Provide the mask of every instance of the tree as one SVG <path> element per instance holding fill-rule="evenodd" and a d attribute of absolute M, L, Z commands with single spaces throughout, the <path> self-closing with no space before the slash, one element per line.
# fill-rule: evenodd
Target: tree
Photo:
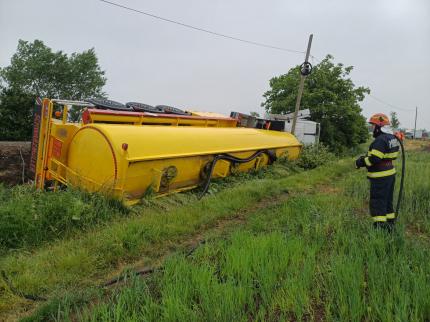
<path fill-rule="evenodd" d="M 392 111 L 390 114 L 391 118 L 391 124 L 393 129 L 398 129 L 400 125 L 400 123 L 397 116 L 397 113 Z"/>
<path fill-rule="evenodd" d="M 257 117 L 260 117 L 259 113 L 254 111 L 251 111 L 250 114 L 251 116 L 259 118 Z"/>
<path fill-rule="evenodd" d="M 370 89 L 363 87 L 356 87 L 349 76 L 353 68 L 352 66 L 344 67 L 341 63 L 333 64 L 333 56 L 327 55 L 323 61 L 313 67 L 313 71 L 306 79 L 301 104 L 302 108 L 309 108 L 311 112 L 311 120 L 321 123 L 321 142 L 327 145 L 335 152 L 341 152 L 366 141 L 368 136 L 365 118 L 361 114 L 359 102 L 364 99 L 366 93 L 370 93 Z M 264 94 L 265 101 L 261 104 L 269 113 L 282 114 L 293 112 L 297 96 L 297 91 L 300 78 L 300 67 L 296 66 L 288 71 L 288 73 L 271 79 L 270 84 L 271 89 Z"/>
<path fill-rule="evenodd" d="M 14 91 L 14 89 L 4 89 L 0 95 L 0 141 L 7 140 L 7 141 L 22 140 L 27 140 L 31 138 L 32 132 L 32 110 L 35 100 L 33 96 L 25 93 Z"/>
<path fill-rule="evenodd" d="M 6 133 L 13 133 L 14 137 L 8 137 L 8 139 L 22 140 L 31 138 L 28 129 L 32 127 L 31 120 L 28 116 L 33 111 L 34 99 L 38 96 L 42 97 L 80 100 L 91 97 L 104 97 L 105 93 L 101 90 L 106 83 L 105 72 L 99 67 L 97 57 L 93 48 L 82 52 L 68 55 L 60 51 L 54 52 L 41 41 L 37 40 L 30 42 L 19 40 L 16 53 L 12 57 L 10 66 L 0 69 L 0 121 L 2 128 L 0 140 L 4 140 Z M 18 118 L 15 122 L 7 122 L 13 115 Z M 20 129 L 16 124 L 21 124 Z"/>

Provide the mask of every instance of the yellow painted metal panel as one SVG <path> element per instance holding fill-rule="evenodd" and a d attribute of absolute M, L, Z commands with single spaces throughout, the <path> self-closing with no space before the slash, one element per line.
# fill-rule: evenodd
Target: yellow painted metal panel
<path fill-rule="evenodd" d="M 52 112 L 52 103 L 50 100 L 45 98 L 42 102 L 41 121 L 40 128 L 40 132 L 37 157 L 35 179 L 36 188 L 43 189 L 45 185 L 45 181 L 47 173 L 48 156 L 50 139 L 50 135 Z"/>
<path fill-rule="evenodd" d="M 76 132 L 69 146 L 68 161 L 67 166 L 80 176 L 90 179 L 102 185 L 115 185 L 118 178 L 118 152 L 114 150 L 111 144 L 111 140 L 106 133 L 94 127 L 89 126 L 82 128 Z M 68 178 L 66 179 L 75 181 L 77 178 Z M 75 185 L 80 185 L 80 182 L 74 182 Z"/>
<path fill-rule="evenodd" d="M 246 158 L 261 150 L 273 150 L 278 157 L 287 151 L 290 159 L 297 159 L 301 146 L 295 137 L 288 133 L 242 128 L 185 128 L 158 126 L 136 126 L 101 124 L 92 124 L 83 127 L 76 132 L 70 144 L 67 165 L 71 171 L 67 180 L 73 184 L 81 186 L 89 191 L 112 190 L 117 197 L 133 200 L 141 198 L 149 189 L 158 194 L 165 194 L 195 187 L 204 180 L 205 171 L 215 155 L 226 153 L 241 158 Z M 213 177 L 225 177 L 232 171 L 245 171 L 269 164 L 269 156 L 263 155 L 247 163 L 235 165 L 223 160 L 218 162 L 213 173 Z"/>
<path fill-rule="evenodd" d="M 127 159 L 131 162 L 164 158 L 169 158 L 199 155 L 252 151 L 285 147 L 300 147 L 301 145 L 295 137 L 289 133 L 246 128 L 219 128 L 213 129 L 209 128 L 189 127 L 147 126 L 138 127 L 123 125 L 99 124 L 93 124 L 92 126 L 97 128 L 104 132 L 108 133 L 112 140 L 112 144 L 115 149 L 119 150 L 124 142 L 128 144 Z"/>
<path fill-rule="evenodd" d="M 104 110 L 88 109 L 83 112 L 83 124 L 96 123 L 105 123 L 142 125 L 156 125 L 187 126 L 210 127 L 236 127 L 237 123 L 236 119 L 231 118 L 215 113 L 201 113 L 201 115 L 193 114 L 192 116 L 186 115 L 162 114 L 158 114 L 143 112 L 124 112 Z"/>
<path fill-rule="evenodd" d="M 196 116 L 207 117 L 211 117 L 222 118 L 231 119 L 231 118 L 225 115 L 219 113 L 211 112 L 204 112 L 198 111 L 188 110 L 186 111 L 192 114 L 190 115 Z"/>

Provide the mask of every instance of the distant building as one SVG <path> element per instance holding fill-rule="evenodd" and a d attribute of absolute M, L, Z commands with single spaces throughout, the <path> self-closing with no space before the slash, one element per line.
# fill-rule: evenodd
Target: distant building
<path fill-rule="evenodd" d="M 243 127 L 263 129 L 286 132 L 291 132 L 292 128 L 292 121 L 295 113 L 283 114 L 266 114 L 264 119 L 262 118 L 246 114 L 232 111 L 230 117 L 237 119 L 237 124 L 239 127 Z M 310 113 L 309 109 L 305 109 L 300 111 L 299 111 L 296 124 L 295 135 L 299 141 L 305 144 L 315 144 L 319 143 L 320 133 L 320 123 L 308 120 Z"/>
<path fill-rule="evenodd" d="M 319 143 L 320 135 L 320 123 L 309 120 L 310 116 L 310 109 L 305 109 L 298 112 L 296 126 L 295 135 L 299 141 L 305 144 L 315 144 Z M 267 117 L 272 120 L 282 121 L 285 122 L 284 132 L 291 132 L 294 113 L 290 113 L 288 114 L 268 114 Z"/>
<path fill-rule="evenodd" d="M 420 129 L 415 131 L 415 139 L 420 139 L 427 136 L 428 138 L 428 133 L 424 130 Z M 412 129 L 407 129 L 409 130 L 405 130 L 405 137 L 409 139 L 414 139 L 414 130 Z"/>

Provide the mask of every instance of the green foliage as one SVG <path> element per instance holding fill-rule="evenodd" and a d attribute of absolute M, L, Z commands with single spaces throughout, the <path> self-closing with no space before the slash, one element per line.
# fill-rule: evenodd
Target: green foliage
<path fill-rule="evenodd" d="M 275 179 L 290 176 L 288 175 L 296 174 L 304 169 L 298 167 L 296 161 L 289 160 L 287 155 L 285 154 L 276 161 L 274 165 L 262 167 L 258 169 L 253 169 L 246 172 L 233 172 L 225 178 L 212 179 L 208 190 L 207 195 L 210 195 L 243 183 L 249 180 L 258 179 Z M 201 192 L 198 190 L 190 192 L 199 194 Z"/>
<path fill-rule="evenodd" d="M 249 181 L 198 201 L 190 195 L 181 194 L 158 200 L 158 210 L 143 208 L 141 216 L 124 218 L 75 238 L 29 252 L 9 254 L 0 260 L 0 266 L 16 289 L 24 293 L 45 296 L 50 299 L 26 321 L 232 321 L 426 321 L 430 315 L 430 250 L 428 246 L 430 231 L 430 181 L 430 154 L 423 152 L 408 152 L 408 171 L 404 202 L 396 231 L 392 234 L 374 229 L 367 211 L 368 182 L 363 171 L 355 171 L 352 159 L 346 159 L 291 176 Z M 132 260 L 138 265 L 158 265 L 165 254 L 174 250 L 179 251 L 165 260 L 162 269 L 147 277 L 131 278 L 119 287 L 106 289 L 102 292 L 84 292 L 100 285 L 100 281 L 111 277 Z M 22 299 L 11 296 L 7 286 L 0 293 L 0 310 L 15 310 Z M 196 235 L 207 241 L 193 253 L 183 252 L 183 244 L 195 240 Z M 290 192 L 288 199 L 279 199 L 287 187 Z M 220 219 L 233 219 L 228 229 Z M 0 191 L 0 201 L 8 200 L 8 194 Z M 208 227 L 219 233 L 208 237 Z"/>
<path fill-rule="evenodd" d="M 114 306 L 110 302 L 97 306 L 94 311 L 87 311 L 82 314 L 82 321 L 124 321 L 135 315 L 136 320 L 145 321 L 190 321 L 246 321 L 250 315 L 258 320 L 276 317 L 269 309 L 273 302 L 279 303 L 283 311 L 291 310 L 301 317 L 310 309 L 310 299 L 307 294 L 312 284 L 312 274 L 315 263 L 315 250 L 312 245 L 307 245 L 303 239 L 299 238 L 290 239 L 280 232 L 257 235 L 243 231 L 238 231 L 226 242 L 215 243 L 199 249 L 190 261 L 183 256 L 175 256 L 167 261 L 156 289 L 151 289 L 148 284 L 136 279 L 132 280 L 131 287 L 114 293 L 110 298 Z M 281 313 L 284 321 L 287 316 Z M 286 296 L 292 299 L 287 301 Z M 301 283 L 299 288 L 296 283 Z"/>
<path fill-rule="evenodd" d="M 370 93 L 369 88 L 356 87 L 349 76 L 353 68 L 352 66 L 345 67 L 341 64 L 334 64 L 332 56 L 328 55 L 322 62 L 314 66 L 313 73 L 306 78 L 301 104 L 302 108 L 309 108 L 311 112 L 311 120 L 321 123 L 321 142 L 327 145 L 334 151 L 339 152 L 357 145 L 366 141 L 368 136 L 365 119 L 361 114 L 359 102 L 363 100 L 366 93 Z M 299 66 L 290 69 L 288 73 L 271 79 L 270 84 L 271 89 L 264 94 L 265 100 L 262 104 L 268 112 L 279 114 L 291 112 L 294 110 L 300 76 Z"/>
<path fill-rule="evenodd" d="M 84 99 L 90 97 L 100 97 L 105 96 L 102 89 L 106 82 L 105 73 L 100 67 L 94 49 L 90 49 L 79 53 L 73 53 L 69 56 L 61 51 L 54 52 L 41 41 L 37 40 L 30 42 L 19 40 L 16 53 L 12 57 L 10 66 L 0 69 L 0 121 L 1 125 L 0 140 L 25 140 L 31 137 L 29 131 L 32 127 L 30 118 L 35 98 L 38 97 L 58 98 L 76 100 Z M 17 118 L 12 122 L 7 121 L 13 117 Z"/>
<path fill-rule="evenodd" d="M 400 122 L 397 116 L 397 113 L 393 111 L 390 114 L 390 119 L 392 128 L 395 129 L 399 129 L 400 125 Z"/>
<path fill-rule="evenodd" d="M 296 161 L 298 166 L 304 169 L 313 169 L 317 167 L 327 163 L 334 160 L 335 158 L 334 154 L 329 151 L 328 147 L 320 143 L 321 144 L 304 145 L 298 160 Z"/>
<path fill-rule="evenodd" d="M 273 205 L 262 210 L 249 214 L 248 223 L 234 231 L 227 239 L 214 239 L 197 249 L 191 256 L 177 254 L 167 259 L 162 269 L 148 279 L 134 278 L 123 288 L 117 289 L 96 306 L 87 305 L 76 313 L 82 321 L 261 321 L 326 321 L 425 321 L 430 313 L 430 264 L 426 259 L 430 254 L 427 243 L 405 238 L 403 228 L 391 235 L 381 231 L 369 230 L 370 223 L 364 223 L 361 217 L 355 215 L 354 210 L 362 204 L 362 198 L 350 198 L 344 194 L 322 194 L 292 196 L 286 203 Z M 350 182 L 348 178 L 333 186 L 341 189 Z M 66 314 L 57 320 L 70 318 L 72 314 Z"/>
<path fill-rule="evenodd" d="M 1 70 L 1 76 L 7 87 L 21 90 L 24 93 L 43 97 L 56 98 L 58 97 L 66 99 L 77 100 L 87 98 L 90 96 L 99 96 L 104 95 L 102 88 L 105 84 L 104 72 L 100 68 L 94 49 L 90 49 L 81 53 L 74 53 L 69 56 L 61 51 L 54 52 L 41 41 L 37 40 L 30 42 L 19 40 L 16 54 L 12 55 L 11 65 L 6 67 Z"/>
<path fill-rule="evenodd" d="M 0 94 L 0 141 L 23 141 L 31 138 L 33 126 L 32 121 L 33 117 L 32 113 L 35 99 L 32 95 L 24 93 L 12 88 L 8 88 L 3 90 Z"/>
<path fill-rule="evenodd" d="M 37 191 L 28 186 L 16 186 L 12 188 L 6 188 L 0 184 L 0 236 L 0 250 L 33 247 L 39 245 L 44 242 L 65 237 L 116 217 L 126 212 L 120 201 L 107 198 L 97 194 L 89 194 L 82 191 L 70 189 L 54 193 Z M 207 196 L 212 195 L 241 184 L 249 180 L 262 179 L 271 179 L 285 177 L 298 172 L 296 163 L 283 161 L 269 167 L 264 167 L 258 170 L 233 175 L 223 179 L 215 180 L 211 185 Z M 165 203 L 172 202 L 172 198 L 180 203 L 187 202 L 196 198 L 200 191 L 191 191 L 186 194 L 180 194 L 162 201 L 154 200 L 152 189 L 148 189 L 142 201 L 140 206 L 134 208 L 135 212 L 147 208 L 153 205 L 165 207 Z M 317 161 L 327 157 L 325 154 L 315 158 L 310 168 L 308 164 L 300 163 L 303 168 L 310 169 L 321 165 L 326 162 L 317 163 Z M 326 148 L 322 147 L 320 153 L 327 153 Z"/>
<path fill-rule="evenodd" d="M 126 214 L 127 210 L 119 201 L 108 199 L 100 195 L 70 190 L 51 193 L 37 191 L 29 186 L 16 186 L 12 188 L 5 188 L 0 183 L 0 252 L 9 249 L 37 246 L 44 242 L 59 238 L 64 238 L 75 232 L 112 218 L 121 214 Z"/>
<path fill-rule="evenodd" d="M 23 293 L 44 296 L 63 294 L 77 289 L 97 286 L 108 275 L 115 274 L 119 265 L 135 260 L 142 260 L 146 264 L 157 261 L 162 254 L 172 250 L 173 245 L 178 245 L 197 234 L 212 228 L 216 228 L 221 220 L 235 219 L 240 212 L 262 212 L 254 206 L 264 198 L 275 198 L 280 195 L 284 195 L 287 189 L 298 192 L 311 188 L 317 183 L 330 182 L 332 178 L 346 173 L 350 167 L 350 162 L 340 161 L 335 168 L 323 167 L 289 176 L 280 175 L 272 179 L 253 179 L 199 200 L 193 194 L 178 194 L 165 198 L 154 199 L 152 207 L 135 208 L 137 215 L 111 220 L 108 225 L 102 225 L 65 240 L 59 240 L 29 252 L 23 250 L 0 257 L 0 270 L 4 270 L 16 289 Z M 10 291 L 0 292 L 0 320 L 2 311 L 15 310 L 21 299 L 11 296 Z M 2 200 L 8 198 L 7 193 Z"/>

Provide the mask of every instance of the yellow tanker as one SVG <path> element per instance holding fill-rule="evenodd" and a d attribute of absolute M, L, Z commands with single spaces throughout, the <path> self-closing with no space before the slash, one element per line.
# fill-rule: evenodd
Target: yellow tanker
<path fill-rule="evenodd" d="M 271 163 L 278 157 L 287 153 L 289 159 L 297 159 L 302 146 L 295 137 L 289 133 L 237 127 L 234 119 L 216 116 L 177 116 L 162 114 L 110 111 L 87 108 L 84 112 L 81 123 L 67 122 L 67 106 L 71 105 L 92 106 L 88 103 L 44 99 L 37 102 L 35 112 L 35 129 L 33 138 L 31 167 L 35 174 L 35 180 L 37 188 L 44 188 L 47 183 L 77 186 L 91 192 L 97 191 L 109 194 L 130 203 L 138 201 L 149 191 L 159 195 L 190 189 L 209 182 L 211 177 L 224 177 L 234 172 L 256 169 Z M 57 114 L 58 119 L 52 117 L 54 102 L 63 107 Z"/>

